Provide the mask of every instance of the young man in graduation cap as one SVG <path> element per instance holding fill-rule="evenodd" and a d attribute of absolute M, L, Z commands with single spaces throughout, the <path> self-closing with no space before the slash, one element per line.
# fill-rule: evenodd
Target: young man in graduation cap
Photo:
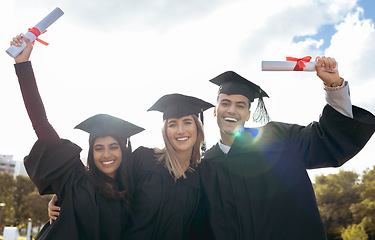
<path fill-rule="evenodd" d="M 245 128 L 244 123 L 250 119 L 250 104 L 257 98 L 259 102 L 254 114 L 255 120 L 265 121 L 269 120 L 262 98 L 269 96 L 261 88 L 234 72 L 225 72 L 210 81 L 220 86 L 215 113 L 220 130 L 221 140 L 205 153 L 201 171 L 201 182 L 207 199 L 206 203 L 211 229 L 215 239 L 327 239 L 318 209 L 313 188 L 306 169 L 325 167 L 337 167 L 342 165 L 362 149 L 375 131 L 375 116 L 366 110 L 351 105 L 349 95 L 348 83 L 341 78 L 337 72 L 327 72 L 322 70 L 323 65 L 328 70 L 334 69 L 336 64 L 334 58 L 317 58 L 316 70 L 318 76 L 324 81 L 327 102 L 319 121 L 306 126 L 276 122 L 270 122 L 259 128 Z"/>

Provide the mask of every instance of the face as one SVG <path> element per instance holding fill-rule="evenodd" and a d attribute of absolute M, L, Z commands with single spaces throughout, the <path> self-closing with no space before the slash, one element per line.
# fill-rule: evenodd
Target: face
<path fill-rule="evenodd" d="M 97 168 L 102 172 L 111 178 L 115 178 L 117 169 L 118 169 L 122 161 L 122 152 L 119 144 L 117 140 L 110 136 L 104 137 L 97 137 L 94 142 L 93 149 L 93 156 L 94 162 Z"/>
<path fill-rule="evenodd" d="M 217 122 L 220 129 L 223 133 L 231 135 L 240 129 L 244 127 L 245 122 L 249 120 L 250 115 L 249 104 L 250 104 L 248 98 L 242 95 L 234 94 L 235 95 L 219 94 L 217 105 L 214 110 L 214 113 L 217 118 Z"/>
<path fill-rule="evenodd" d="M 191 154 L 193 147 L 197 140 L 197 127 L 193 118 L 190 114 L 189 116 L 185 116 L 180 118 L 171 118 L 167 119 L 167 128 L 166 130 L 167 136 L 171 144 L 177 153 L 184 153 Z"/>

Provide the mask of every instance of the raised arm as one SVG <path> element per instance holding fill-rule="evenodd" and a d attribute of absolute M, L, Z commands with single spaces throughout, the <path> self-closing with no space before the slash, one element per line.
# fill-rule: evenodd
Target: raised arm
<path fill-rule="evenodd" d="M 327 103 L 335 109 L 335 110 L 348 117 L 353 118 L 353 111 L 349 92 L 349 88 L 348 84 L 344 79 L 340 77 L 338 72 L 332 72 L 322 71 L 322 66 L 329 70 L 333 70 L 336 66 L 336 61 L 334 58 L 326 57 L 317 57 L 315 61 L 317 62 L 316 66 L 317 74 L 320 77 L 324 84 L 324 88 L 326 91 L 326 99 Z"/>
<path fill-rule="evenodd" d="M 29 39 L 22 34 L 20 34 L 13 38 L 10 45 L 20 46 L 23 41 L 25 41 L 27 45 L 23 52 L 15 58 L 15 68 L 24 102 L 26 109 L 33 126 L 35 132 L 38 137 L 38 139 L 58 142 L 60 139 L 58 135 L 48 121 L 43 103 L 39 93 L 35 79 L 34 73 L 29 58 L 31 54 L 33 47 Z"/>

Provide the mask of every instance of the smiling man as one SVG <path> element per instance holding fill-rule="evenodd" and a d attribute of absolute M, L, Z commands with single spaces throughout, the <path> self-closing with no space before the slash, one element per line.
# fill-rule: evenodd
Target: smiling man
<path fill-rule="evenodd" d="M 323 80 L 327 102 L 319 121 L 306 126 L 276 122 L 270 122 L 259 128 L 245 128 L 244 123 L 250 119 L 250 103 L 258 98 L 258 104 L 253 117 L 257 120 L 268 122 L 269 118 L 262 97 L 269 97 L 261 88 L 234 72 L 225 72 L 210 81 L 220 86 L 215 110 L 221 138 L 219 142 L 205 153 L 201 171 L 201 181 L 206 197 L 206 208 L 209 215 L 210 227 L 215 239 L 260 239 L 325 239 L 326 235 L 316 202 L 314 191 L 306 169 L 324 167 L 339 167 L 360 151 L 375 131 L 375 116 L 363 109 L 351 105 L 348 84 L 337 73 L 322 71 L 322 66 L 329 70 L 336 66 L 336 61 L 332 58 L 317 58 L 317 74 Z"/>

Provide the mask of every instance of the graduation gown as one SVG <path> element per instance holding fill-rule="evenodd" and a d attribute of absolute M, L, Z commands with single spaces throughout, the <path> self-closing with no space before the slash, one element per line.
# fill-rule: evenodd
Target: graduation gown
<path fill-rule="evenodd" d="M 263 127 L 255 129 L 248 129 L 236 138 L 228 154 L 223 153 L 218 144 L 206 152 L 201 169 L 201 182 L 207 199 L 206 203 L 211 227 L 215 239 L 244 239 L 248 240 L 285 239 L 327 239 L 318 209 L 312 185 L 306 170 L 310 168 L 331 167 L 339 167 L 361 150 L 375 131 L 375 116 L 365 110 L 353 106 L 354 119 L 346 117 L 327 105 L 324 109 L 319 122 L 314 122 L 307 126 L 301 126 L 275 122 L 271 122 Z"/>
<path fill-rule="evenodd" d="M 38 140 L 33 147 L 30 153 L 25 159 L 24 164 L 29 175 L 41 194 L 57 194 L 60 203 L 61 209 L 59 217 L 50 226 L 48 222 L 39 234 L 37 239 L 60 239 L 64 240 L 87 239 L 92 240 L 115 239 L 113 240 L 125 239 L 123 236 L 126 226 L 128 217 L 120 201 L 106 198 L 100 194 L 93 184 L 89 181 L 79 155 L 81 148 L 67 140 L 63 140 L 59 143 L 53 143 L 46 141 Z"/>
<path fill-rule="evenodd" d="M 191 230 L 193 219 L 197 211 L 201 195 L 200 190 L 199 169 L 196 169 L 192 172 L 186 172 L 187 178 L 180 178 L 175 181 L 163 164 L 159 164 L 156 159 L 154 149 L 140 147 L 133 152 L 133 170 L 134 192 L 132 198 L 132 205 L 133 211 L 127 233 L 127 239 L 145 239 L 150 240 L 154 239 L 167 240 L 189 239 L 191 236 Z"/>

